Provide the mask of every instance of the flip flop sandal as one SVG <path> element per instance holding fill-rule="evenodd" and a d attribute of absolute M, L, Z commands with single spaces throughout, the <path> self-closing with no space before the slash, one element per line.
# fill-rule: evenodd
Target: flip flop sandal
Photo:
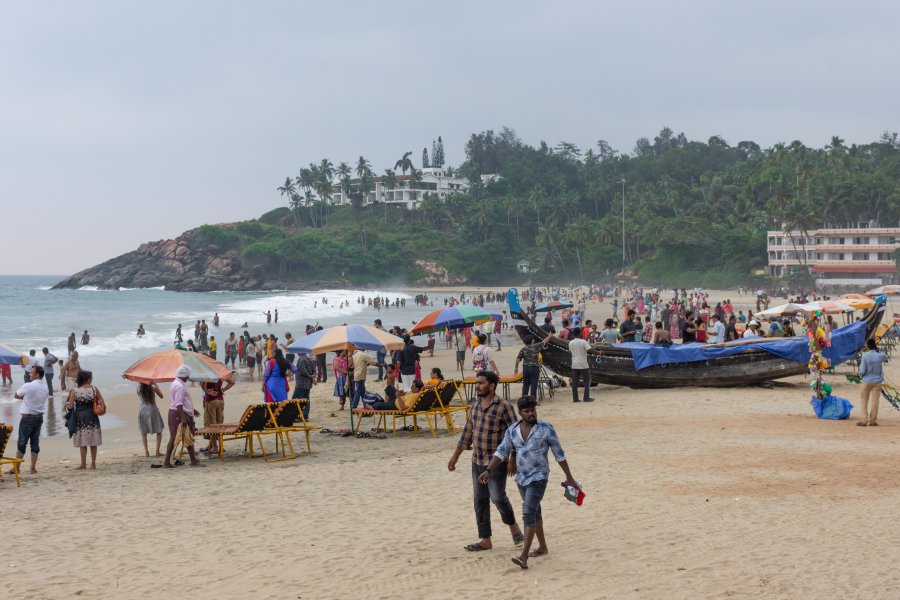
<path fill-rule="evenodd" d="M 186 463 L 184 461 L 177 459 L 176 459 L 173 464 L 173 466 L 182 466 Z"/>
<path fill-rule="evenodd" d="M 520 533 L 519 534 L 513 535 L 512 538 L 515 545 L 520 545 L 524 543 L 525 539 L 525 538 L 524 534 Z"/>
<path fill-rule="evenodd" d="M 483 547 L 480 543 L 473 543 L 465 546 L 465 550 L 473 552 L 486 551 L 491 549 Z"/>
<path fill-rule="evenodd" d="M 514 557 L 511 559 L 513 563 L 517 565 L 522 569 L 528 569 L 528 567 L 527 562 L 523 560 L 519 557 Z"/>

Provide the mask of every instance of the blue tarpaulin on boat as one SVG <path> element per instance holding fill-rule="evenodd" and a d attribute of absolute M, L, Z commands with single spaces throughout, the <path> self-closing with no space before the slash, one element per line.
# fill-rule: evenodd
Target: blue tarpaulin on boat
<path fill-rule="evenodd" d="M 716 358 L 738 354 L 751 348 L 765 351 L 791 361 L 807 363 L 810 355 L 807 338 L 778 338 L 750 346 L 742 345 L 727 347 L 711 347 L 704 343 L 674 344 L 668 347 L 656 346 L 646 343 L 632 342 L 616 345 L 631 350 L 636 370 L 643 369 L 654 365 L 705 361 Z M 836 330 L 832 333 L 831 346 L 822 351 L 824 355 L 834 366 L 853 357 L 864 344 L 866 336 L 866 323 L 861 321 Z"/>

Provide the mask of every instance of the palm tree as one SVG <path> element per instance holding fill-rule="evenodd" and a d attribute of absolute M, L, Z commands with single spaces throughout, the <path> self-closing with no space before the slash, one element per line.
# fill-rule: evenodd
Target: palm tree
<path fill-rule="evenodd" d="M 284 184 L 277 189 L 283 198 L 286 194 L 288 197 L 289 205 L 296 224 L 299 229 L 300 226 L 299 218 L 296 211 L 297 205 L 296 199 L 298 198 L 297 191 L 291 178 L 287 177 Z"/>
<path fill-rule="evenodd" d="M 474 215 L 476 228 L 483 233 L 483 239 L 486 243 L 491 224 L 490 214 L 487 208 L 486 203 L 483 199 L 481 203 Z"/>
<path fill-rule="evenodd" d="M 365 173 L 371 173 L 371 166 L 368 160 L 364 156 L 360 156 L 358 159 L 356 169 L 356 173 L 358 177 L 362 178 Z"/>
<path fill-rule="evenodd" d="M 400 169 L 404 176 L 408 170 L 414 170 L 414 166 L 410 158 L 412 151 L 406 151 L 403 155 L 395 164 L 395 169 Z"/>
<path fill-rule="evenodd" d="M 412 168 L 410 172 L 409 181 L 408 179 L 410 188 L 413 188 L 414 185 L 419 185 L 422 181 L 422 172 Z"/>
<path fill-rule="evenodd" d="M 541 268 L 546 271 L 554 271 L 558 273 L 558 267 L 562 267 L 565 274 L 565 264 L 559 251 L 557 241 L 559 233 L 555 219 L 551 218 L 545 223 L 539 223 L 539 230 L 534 242 L 539 246 L 542 259 Z"/>
<path fill-rule="evenodd" d="M 579 219 L 568 222 L 563 233 L 563 239 L 566 245 L 575 250 L 579 269 L 579 274 L 583 283 L 584 278 L 580 254 L 580 249 L 586 248 L 593 242 L 594 236 L 594 230 L 592 224 L 583 219 Z"/>

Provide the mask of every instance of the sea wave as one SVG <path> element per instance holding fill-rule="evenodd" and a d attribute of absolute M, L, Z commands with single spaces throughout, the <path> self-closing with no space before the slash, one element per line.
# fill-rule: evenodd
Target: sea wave
<path fill-rule="evenodd" d="M 359 304 L 358 298 L 388 297 L 393 303 L 397 298 L 410 300 L 411 296 L 402 293 L 373 290 L 354 290 L 339 289 L 335 290 L 321 290 L 309 292 L 291 292 L 223 303 L 219 310 L 220 323 L 224 325 L 239 326 L 243 323 L 265 323 L 267 319 L 266 312 L 278 309 L 279 320 L 288 321 L 318 320 L 329 317 L 343 317 L 357 314 L 368 308 L 368 304 Z M 324 298 L 328 303 L 323 303 Z"/>
<path fill-rule="evenodd" d="M 33 289 L 39 290 L 42 291 L 52 290 L 52 286 L 39 286 Z"/>
<path fill-rule="evenodd" d="M 165 286 L 156 286 L 152 287 L 119 287 L 117 291 L 127 291 L 148 290 L 152 290 L 165 291 Z"/>
<path fill-rule="evenodd" d="M 81 345 L 77 347 L 80 357 L 88 357 L 106 356 L 125 353 L 140 350 L 153 350 L 165 347 L 171 347 L 174 339 L 174 334 L 149 331 L 143 336 L 138 337 L 134 330 L 111 337 L 92 337 L 89 345 Z"/>

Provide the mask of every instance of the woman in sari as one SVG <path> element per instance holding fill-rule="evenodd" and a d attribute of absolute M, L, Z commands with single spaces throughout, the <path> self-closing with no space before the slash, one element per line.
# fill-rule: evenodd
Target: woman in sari
<path fill-rule="evenodd" d="M 296 373 L 298 367 L 288 362 L 284 357 L 281 348 L 274 350 L 273 358 L 266 361 L 266 366 L 262 378 L 262 390 L 264 394 L 265 402 L 281 402 L 287 400 L 288 394 L 288 374 L 292 372 Z"/>

